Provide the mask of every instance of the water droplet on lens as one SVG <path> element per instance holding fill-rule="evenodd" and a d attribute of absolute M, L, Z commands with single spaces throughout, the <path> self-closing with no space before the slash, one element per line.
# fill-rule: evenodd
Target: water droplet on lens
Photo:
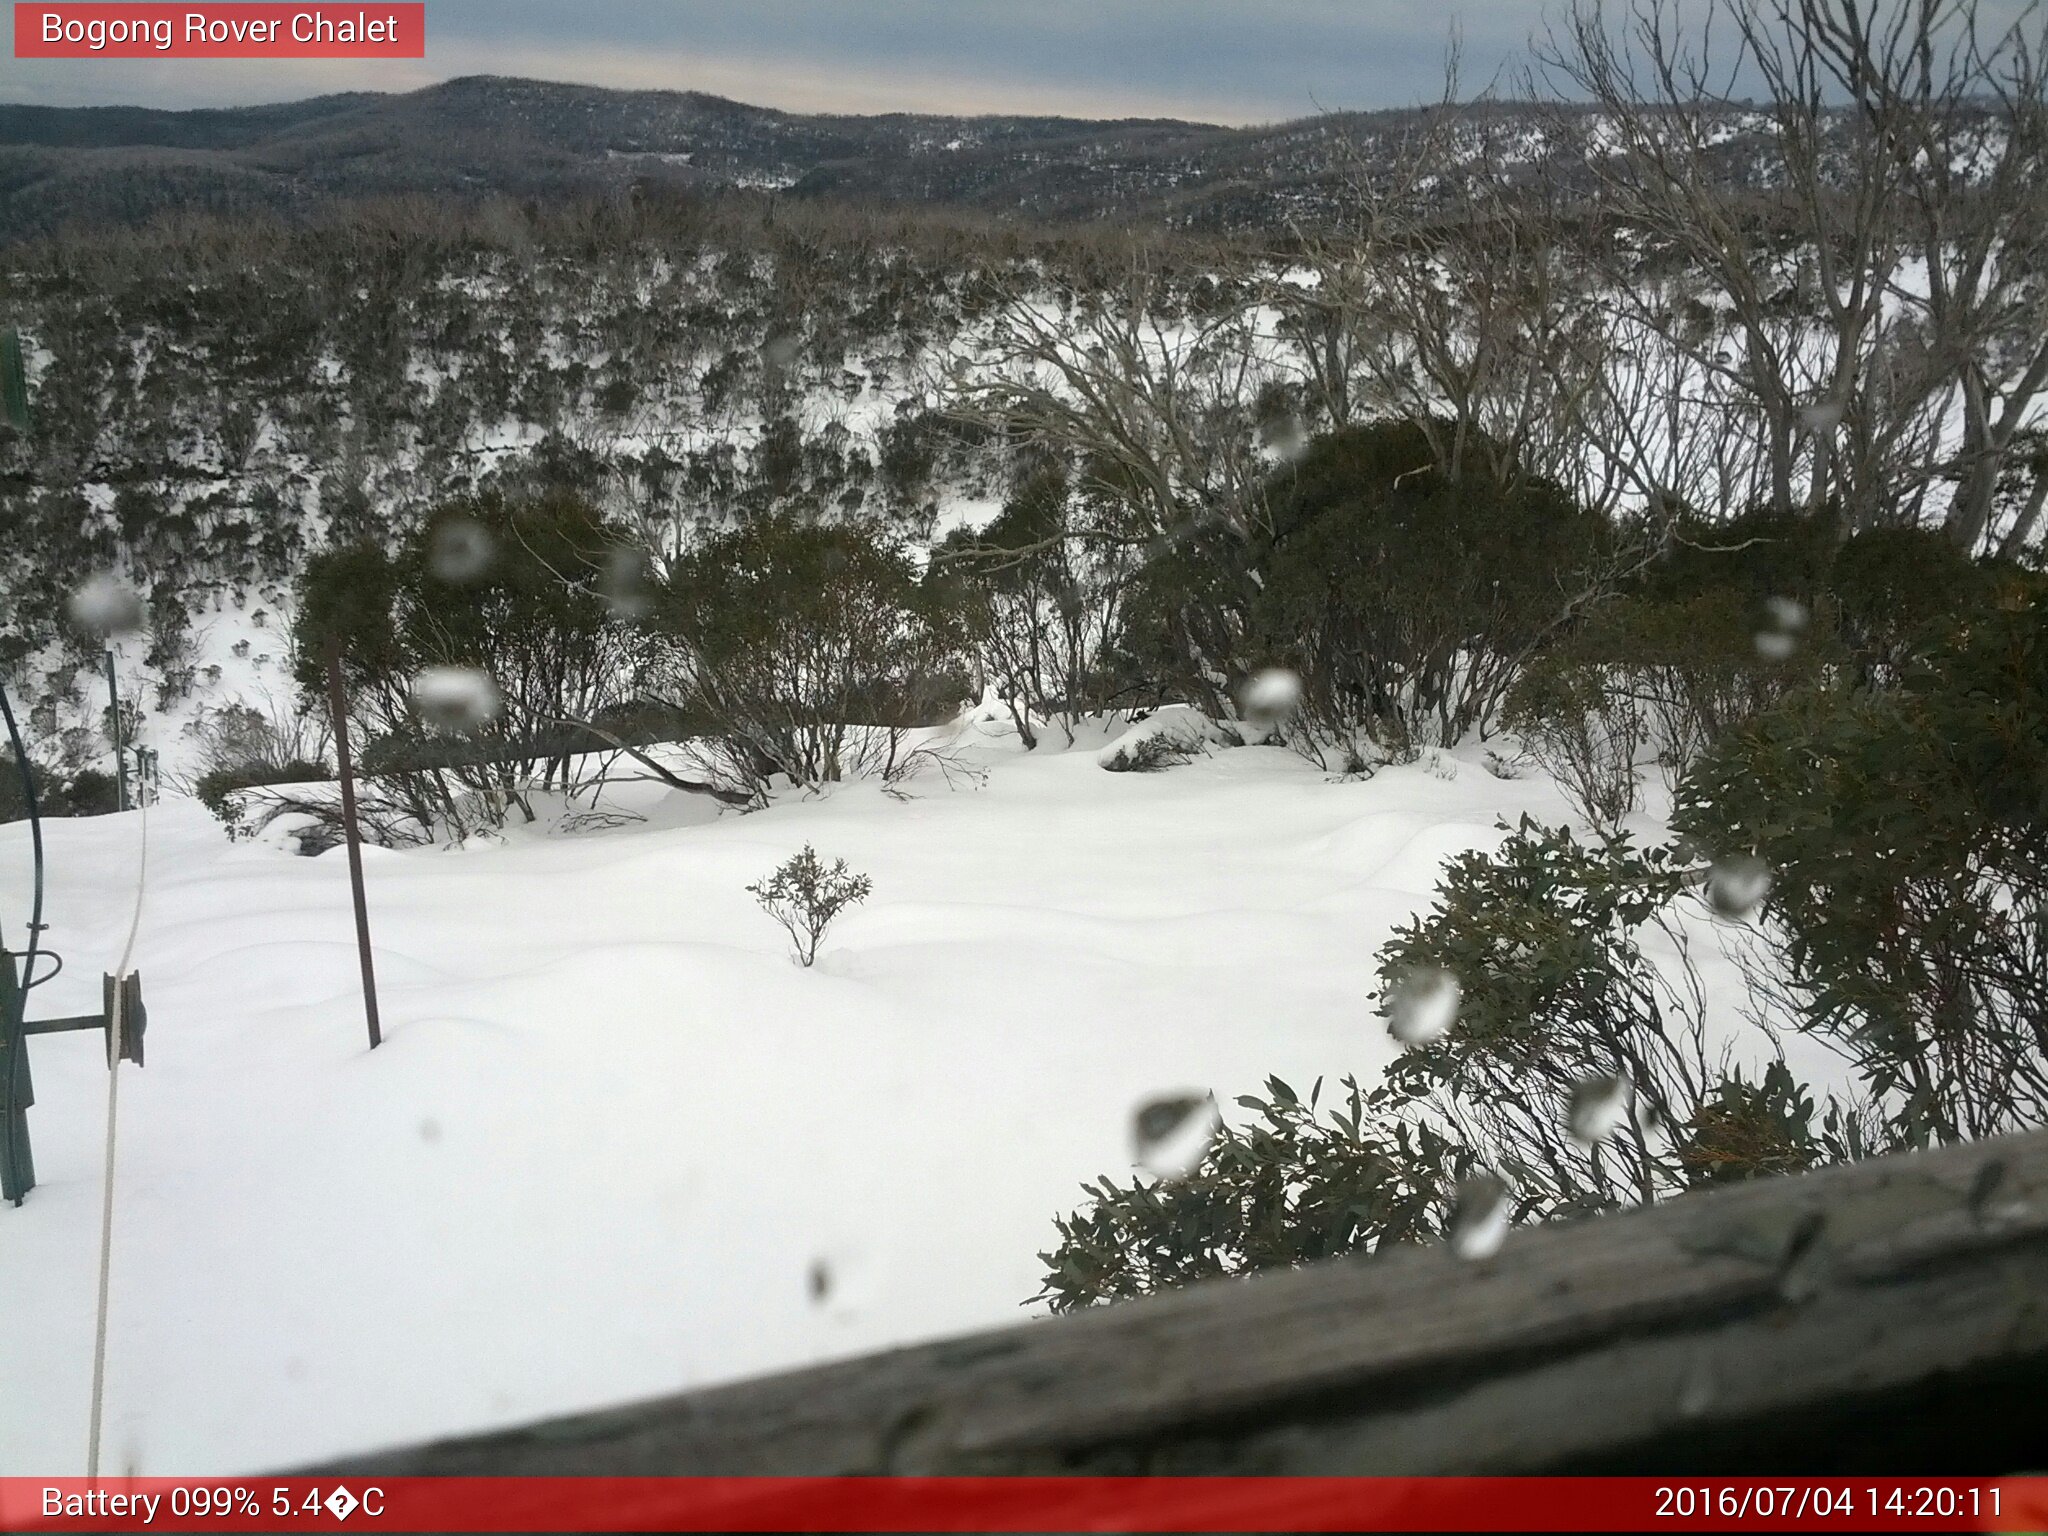
<path fill-rule="evenodd" d="M 1174 1180 L 1188 1178 L 1200 1165 L 1220 1127 L 1220 1111 L 1212 1094 L 1166 1096 L 1140 1105 L 1133 1115 L 1133 1138 L 1137 1163 L 1156 1178 Z"/>
<path fill-rule="evenodd" d="M 1776 627 L 1787 632 L 1796 633 L 1806 628 L 1810 614 L 1804 605 L 1792 599 L 1781 597 L 1772 597 L 1765 606 L 1772 622 Z"/>
<path fill-rule="evenodd" d="M 1511 1215 L 1509 1192 L 1505 1183 L 1492 1173 L 1481 1173 L 1460 1182 L 1449 1230 L 1449 1244 L 1455 1256 L 1468 1261 L 1484 1260 L 1497 1252 L 1504 1241 Z"/>
<path fill-rule="evenodd" d="M 1797 651 L 1810 616 L 1804 605 L 1790 598 L 1774 597 L 1765 602 L 1766 622 L 1755 634 L 1754 641 L 1758 654 L 1766 660 L 1777 662 L 1789 660 Z"/>
<path fill-rule="evenodd" d="M 1259 672 L 1246 681 L 1240 693 L 1240 705 L 1248 722 L 1256 726 L 1269 729 L 1281 723 L 1299 707 L 1302 689 L 1301 678 L 1294 672 L 1281 667 Z"/>
<path fill-rule="evenodd" d="M 1387 990 L 1385 1010 L 1391 1034 L 1405 1045 L 1424 1045 L 1441 1038 L 1455 1022 L 1463 992 L 1455 974 L 1438 967 L 1418 967 L 1397 978 Z"/>
<path fill-rule="evenodd" d="M 478 581 L 486 574 L 496 555 L 495 542 L 490 533 L 478 523 L 464 518 L 453 518 L 442 523 L 434 532 L 429 551 L 429 570 L 438 579 L 452 584 L 465 585 Z"/>
<path fill-rule="evenodd" d="M 1618 1075 L 1605 1074 L 1582 1080 L 1573 1088 L 1568 1113 L 1568 1127 L 1574 1139 L 1588 1147 L 1604 1142 L 1616 1132 L 1628 1117 L 1628 1094 L 1626 1081 Z"/>
<path fill-rule="evenodd" d="M 145 612 L 142 600 L 132 588 L 111 573 L 101 572 L 90 577 L 72 592 L 68 606 L 71 617 L 81 628 L 97 636 L 113 637 L 135 633 L 145 626 Z"/>
<path fill-rule="evenodd" d="M 437 666 L 424 669 L 413 678 L 411 696 L 422 718 L 439 729 L 455 732 L 471 731 L 499 715 L 502 705 L 496 685 L 482 672 L 469 667 Z"/>
<path fill-rule="evenodd" d="M 1759 656 L 1770 662 L 1785 662 L 1797 653 L 1798 643 L 1795 636 L 1771 631 L 1759 631 L 1755 637 L 1755 647 Z"/>
<path fill-rule="evenodd" d="M 1712 1359 L 1703 1351 L 1693 1357 L 1681 1382 L 1677 1405 L 1681 1416 L 1691 1418 L 1700 1416 L 1711 1408 L 1719 1391 Z"/>
<path fill-rule="evenodd" d="M 1717 860 L 1711 866 L 1705 882 L 1705 897 L 1709 906 L 1718 916 L 1733 921 L 1747 921 L 1757 912 L 1771 889 L 1772 873 L 1768 864 L 1754 855 L 1740 854 Z"/>
<path fill-rule="evenodd" d="M 651 608 L 652 594 L 650 564 L 644 551 L 628 546 L 618 546 L 608 553 L 599 582 L 599 593 L 616 617 L 628 620 L 643 617 Z"/>

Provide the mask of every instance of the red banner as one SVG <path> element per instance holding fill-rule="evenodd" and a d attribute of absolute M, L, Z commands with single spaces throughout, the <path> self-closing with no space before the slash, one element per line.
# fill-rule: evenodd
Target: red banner
<path fill-rule="evenodd" d="M 723 1531 L 910 1532 L 1733 1531 L 2015 1531 L 2048 1529 L 2048 1478 L 896 1478 L 451 1478 L 42 1480 L 0 1477 L 0 1532 L 272 1531 L 539 1532 Z"/>
<path fill-rule="evenodd" d="M 77 3 L 15 4 L 15 57 L 19 58 L 422 58 L 425 51 L 425 6 L 422 0 L 393 3 L 205 3 L 190 5 L 155 3 Z"/>

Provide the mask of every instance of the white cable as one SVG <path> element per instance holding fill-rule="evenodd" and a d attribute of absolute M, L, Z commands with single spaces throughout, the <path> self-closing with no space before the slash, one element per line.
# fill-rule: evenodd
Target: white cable
<path fill-rule="evenodd" d="M 99 1469 L 104 1393 L 112 1228 L 113 1224 L 119 1067 L 125 1042 L 126 1014 L 126 983 L 139 930 L 148 866 L 148 802 L 138 795 L 140 811 L 138 871 L 130 924 L 115 974 L 111 1012 L 111 1030 L 97 1298 L 87 1476 L 97 1478 Z"/>

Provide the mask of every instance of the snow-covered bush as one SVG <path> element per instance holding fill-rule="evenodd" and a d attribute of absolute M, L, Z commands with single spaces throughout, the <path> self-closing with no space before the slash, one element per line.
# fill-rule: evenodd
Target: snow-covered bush
<path fill-rule="evenodd" d="M 1184 763 L 1229 740 L 1223 728 L 1195 709 L 1184 706 L 1170 706 L 1137 723 L 1097 754 L 1097 762 L 1108 772 L 1154 773 Z"/>
<path fill-rule="evenodd" d="M 872 891 L 871 877 L 851 871 L 842 857 L 827 868 L 809 843 L 763 880 L 747 887 L 762 908 L 780 924 L 790 936 L 796 961 L 807 968 L 812 965 L 827 929 L 842 911 L 865 900 Z"/>

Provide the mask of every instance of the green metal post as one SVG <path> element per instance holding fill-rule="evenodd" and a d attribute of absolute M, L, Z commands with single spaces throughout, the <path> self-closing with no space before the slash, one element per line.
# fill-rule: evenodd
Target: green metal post
<path fill-rule="evenodd" d="M 18 1206 L 35 1184 L 35 1172 L 29 1140 L 26 1111 L 34 1102 L 27 1057 L 26 1038 L 22 1022 L 23 999 L 12 953 L 0 948 L 0 1197 Z"/>

